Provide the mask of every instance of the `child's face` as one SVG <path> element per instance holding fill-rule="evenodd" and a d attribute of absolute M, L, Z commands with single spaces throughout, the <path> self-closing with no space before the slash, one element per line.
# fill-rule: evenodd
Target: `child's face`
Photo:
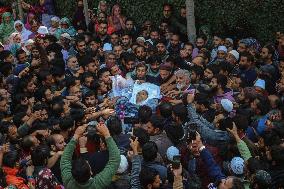
<path fill-rule="evenodd" d="M 18 34 L 15 38 L 14 36 L 13 42 L 16 43 L 21 43 L 21 38 Z"/>
<path fill-rule="evenodd" d="M 143 90 L 139 92 L 138 92 L 136 96 L 136 103 L 140 103 L 144 101 L 148 98 L 148 94 L 147 91 Z"/>

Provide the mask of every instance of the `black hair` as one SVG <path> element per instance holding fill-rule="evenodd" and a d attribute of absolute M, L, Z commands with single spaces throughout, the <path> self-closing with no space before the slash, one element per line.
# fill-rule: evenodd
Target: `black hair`
<path fill-rule="evenodd" d="M 145 124 L 148 122 L 149 122 L 150 118 L 152 115 L 152 110 L 149 106 L 145 105 L 142 105 L 144 106 L 140 106 L 138 110 L 138 118 L 140 123 Z"/>
<path fill-rule="evenodd" d="M 82 158 L 78 158 L 80 159 L 73 160 L 72 163 L 72 169 L 71 171 L 74 178 L 78 183 L 82 184 L 87 182 L 91 176 L 91 172 L 89 164 Z"/>
<path fill-rule="evenodd" d="M 8 50 L 3 50 L 0 54 L 0 60 L 4 61 L 4 59 L 8 58 L 11 54 L 12 56 L 12 52 Z"/>
<path fill-rule="evenodd" d="M 11 63 L 0 62 L 0 73 L 4 75 L 6 77 L 7 77 L 11 74 L 13 67 Z"/>
<path fill-rule="evenodd" d="M 142 128 L 134 128 L 133 133 L 134 136 L 138 138 L 138 141 L 141 147 L 145 146 L 143 145 L 146 144 L 148 141 L 149 143 L 150 137 L 146 130 Z"/>
<path fill-rule="evenodd" d="M 48 146 L 44 145 L 40 145 L 36 147 L 34 148 L 36 149 L 32 150 L 31 155 L 31 159 L 33 163 L 34 166 L 46 166 L 47 164 L 48 159 L 50 154 L 50 150 Z"/>
<path fill-rule="evenodd" d="M 23 124 L 23 123 L 22 119 L 26 116 L 26 112 L 18 112 L 20 113 L 15 113 L 13 116 L 13 122 L 16 126 L 17 127 L 21 127 L 19 126 Z"/>
<path fill-rule="evenodd" d="M 226 76 L 221 74 L 217 74 L 219 75 L 213 76 L 213 78 L 216 78 L 218 86 L 219 85 L 221 85 L 221 88 L 224 90 L 225 89 L 227 85 L 227 81 L 228 81 Z"/>
<path fill-rule="evenodd" d="M 49 75 L 51 75 L 50 71 L 46 69 L 42 70 L 41 70 L 38 75 L 38 78 L 41 82 L 46 80 Z"/>
<path fill-rule="evenodd" d="M 120 119 L 116 116 L 112 116 L 108 119 L 107 124 L 107 126 L 110 132 L 111 136 L 115 136 L 121 134 L 122 132 L 122 123 Z"/>
<path fill-rule="evenodd" d="M 197 76 L 199 76 L 201 79 L 203 76 L 203 74 L 204 72 L 201 66 L 200 66 L 195 65 L 191 67 L 191 71 L 195 72 Z"/>
<path fill-rule="evenodd" d="M 252 157 L 248 159 L 247 164 L 247 168 L 251 175 L 256 173 L 258 170 L 262 170 L 263 169 L 263 165 L 261 164 L 263 164 L 259 159 Z"/>
<path fill-rule="evenodd" d="M 142 150 L 142 154 L 144 161 L 148 162 L 153 161 L 157 158 L 158 150 L 158 148 L 155 142 L 151 141 L 147 142 L 147 143 L 143 145 Z"/>
<path fill-rule="evenodd" d="M 174 105 L 172 111 L 173 109 L 173 114 L 179 118 L 182 122 L 185 122 L 186 121 L 188 112 L 186 106 L 182 103 Z"/>
<path fill-rule="evenodd" d="M 239 178 L 235 177 L 233 177 L 233 181 L 232 185 L 233 185 L 231 189 L 245 189 L 243 181 Z"/>
<path fill-rule="evenodd" d="M 257 109 L 260 111 L 260 115 L 264 115 L 268 113 L 270 110 L 270 103 L 268 98 L 264 96 L 260 95 L 257 95 L 256 99 L 258 100 L 257 104 L 255 105 L 257 105 Z"/>
<path fill-rule="evenodd" d="M 249 123 L 247 116 L 239 114 L 238 114 L 234 116 L 233 120 L 235 124 L 238 129 L 239 130 L 246 131 L 247 127 L 248 127 Z"/>
<path fill-rule="evenodd" d="M 148 188 L 146 187 L 150 184 L 153 184 L 155 180 L 155 178 L 158 174 L 159 175 L 158 171 L 152 168 L 148 167 L 143 167 L 140 173 L 139 178 L 143 189 L 144 188 Z"/>
<path fill-rule="evenodd" d="M 147 57 L 146 63 L 150 65 L 156 63 L 157 63 L 161 64 L 162 62 L 162 60 L 160 56 L 157 55 L 154 55 L 150 56 L 148 59 Z"/>
<path fill-rule="evenodd" d="M 60 122 L 59 126 L 62 131 L 66 131 L 74 126 L 74 119 L 71 118 L 73 117 L 67 116 L 69 117 L 64 117 L 64 118 L 60 120 Z"/>
<path fill-rule="evenodd" d="M 71 108 L 70 112 L 70 116 L 71 116 L 74 121 L 75 119 L 75 123 L 77 124 L 82 122 L 81 121 L 83 120 L 85 114 L 84 109 L 80 108 L 76 107 L 78 108 Z"/>
<path fill-rule="evenodd" d="M 208 69 L 214 74 L 212 75 L 216 75 L 219 71 L 219 67 L 215 65 L 209 65 L 205 68 Z"/>
<path fill-rule="evenodd" d="M 221 70 L 229 73 L 227 74 L 230 74 L 233 70 L 233 66 L 229 63 L 225 61 L 223 61 L 219 64 L 220 68 L 220 72 Z"/>
<path fill-rule="evenodd" d="M 254 62 L 254 57 L 248 52 L 242 52 L 241 54 L 240 52 L 240 57 L 246 57 L 248 62 Z"/>
<path fill-rule="evenodd" d="M 184 131 L 182 125 L 174 123 L 173 121 L 172 123 L 171 123 L 167 126 L 165 130 L 168 138 L 169 138 L 172 143 L 176 146 L 182 142 L 181 139 L 182 139 L 184 135 Z"/>
<path fill-rule="evenodd" d="M 31 138 L 31 135 L 28 135 L 23 138 L 21 143 L 20 143 L 23 150 L 28 151 L 34 146 L 34 144 Z"/>
<path fill-rule="evenodd" d="M 127 63 L 131 61 L 135 61 L 136 59 L 136 58 L 135 54 L 131 53 L 126 53 L 124 59 L 125 57 L 125 63 Z"/>
<path fill-rule="evenodd" d="M 197 104 L 203 105 L 207 108 L 209 108 L 210 103 L 208 99 L 208 95 L 204 93 L 196 93 L 194 99 L 195 100 Z"/>
<path fill-rule="evenodd" d="M 221 119 L 219 122 L 219 129 L 223 131 L 228 131 L 226 130 L 227 128 L 232 129 L 233 127 L 233 119 L 229 117 L 228 117 L 224 119 Z"/>
<path fill-rule="evenodd" d="M 18 152 L 14 150 L 10 150 L 10 151 L 4 154 L 3 157 L 3 166 L 7 166 L 8 167 L 13 168 L 15 167 L 17 162 L 18 162 L 20 157 L 19 156 Z"/>
<path fill-rule="evenodd" d="M 161 132 L 164 128 L 164 118 L 163 118 L 160 116 L 156 115 L 152 115 L 149 121 L 150 121 L 150 122 L 154 128 L 158 128 Z"/>
<path fill-rule="evenodd" d="M 158 107 L 159 111 L 161 116 L 165 118 L 168 118 L 172 116 L 173 107 L 171 103 L 167 102 L 165 102 L 161 103 Z"/>
<path fill-rule="evenodd" d="M 109 72 L 111 71 L 107 68 L 101 68 L 98 72 L 97 74 L 100 79 L 105 72 Z"/>
<path fill-rule="evenodd" d="M 18 49 L 16 52 L 16 57 L 19 61 L 19 55 L 21 54 L 25 54 L 23 53 L 27 54 L 26 53 L 23 49 Z"/>

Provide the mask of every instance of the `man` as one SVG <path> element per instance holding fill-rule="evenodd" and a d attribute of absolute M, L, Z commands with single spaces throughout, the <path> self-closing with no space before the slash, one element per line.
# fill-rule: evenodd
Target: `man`
<path fill-rule="evenodd" d="M 128 33 L 134 38 L 132 39 L 136 39 L 138 35 L 136 28 L 134 24 L 134 20 L 130 18 L 127 18 L 125 22 L 125 28 L 124 32 Z"/>
<path fill-rule="evenodd" d="M 105 67 L 110 68 L 115 65 L 116 65 L 116 55 L 112 52 L 107 52 L 109 53 L 105 53 Z"/>
<path fill-rule="evenodd" d="M 121 40 L 123 48 L 125 52 L 131 52 L 131 49 L 132 39 L 130 35 L 131 34 L 125 33 L 121 35 Z"/>
<path fill-rule="evenodd" d="M 156 46 L 157 50 L 157 54 L 161 57 L 162 61 L 162 62 L 166 62 L 165 61 L 169 56 L 169 52 L 167 51 L 166 44 L 166 40 L 160 39 L 161 40 L 157 40 Z"/>
<path fill-rule="evenodd" d="M 215 103 L 220 103 L 222 99 L 227 99 L 233 101 L 235 101 L 233 97 L 233 91 L 227 88 L 227 77 L 223 75 L 219 74 L 220 75 L 213 76 L 209 85 L 211 89 L 211 93 L 214 95 L 213 98 Z"/>
<path fill-rule="evenodd" d="M 211 52 L 211 60 L 214 60 L 217 56 L 218 47 L 223 44 L 224 40 L 223 42 L 223 39 L 220 34 L 215 34 L 213 38 L 213 44 L 214 46 Z"/>
<path fill-rule="evenodd" d="M 67 67 L 65 75 L 68 77 L 75 76 L 77 76 L 79 72 L 78 72 L 80 68 L 78 61 L 79 60 L 75 57 L 77 56 L 69 56 L 67 60 Z"/>
<path fill-rule="evenodd" d="M 239 55 L 238 51 L 234 50 L 231 50 L 228 54 L 226 58 L 226 61 L 230 63 L 231 65 L 236 66 L 237 66 L 239 59 Z"/>
<path fill-rule="evenodd" d="M 278 78 L 279 76 L 279 71 L 276 62 L 273 62 L 273 57 L 275 50 L 273 46 L 272 45 L 268 45 L 263 47 L 260 54 L 261 64 L 260 70 L 262 73 L 262 74 L 266 75 L 273 80 L 274 83 Z"/>
<path fill-rule="evenodd" d="M 124 51 L 122 45 L 117 45 L 119 44 L 113 46 L 113 51 L 115 54 L 116 55 L 116 59 L 117 61 L 120 60 L 121 56 L 121 55 Z"/>
<path fill-rule="evenodd" d="M 193 48 L 193 44 L 189 43 L 185 43 L 183 47 L 180 51 L 180 59 L 177 60 L 178 64 L 178 67 L 182 69 L 190 70 L 192 65 L 191 63 L 192 59 L 191 55 L 192 55 Z"/>
<path fill-rule="evenodd" d="M 227 56 L 227 48 L 224 46 L 219 46 L 217 49 L 217 57 L 210 62 L 209 64 L 213 64 L 218 65 L 222 62 L 225 61 L 225 60 Z"/>
<path fill-rule="evenodd" d="M 110 43 L 111 43 L 113 47 L 119 44 L 119 36 L 117 32 L 115 32 L 111 34 L 110 37 Z"/>
<path fill-rule="evenodd" d="M 99 81 L 103 82 L 108 88 L 109 89 L 111 89 L 112 79 L 111 81 L 110 74 L 111 76 L 109 69 L 105 68 L 101 68 L 103 69 L 100 69 L 98 73 Z"/>
<path fill-rule="evenodd" d="M 75 42 L 75 47 L 71 48 L 69 52 L 69 55 L 74 55 L 76 56 L 79 63 L 79 65 L 83 65 L 83 64 L 82 60 L 86 54 L 86 43 L 84 38 L 82 37 L 78 37 Z"/>
<path fill-rule="evenodd" d="M 241 78 L 245 81 L 245 85 L 248 86 L 253 86 L 254 82 L 256 79 L 257 75 L 256 71 L 254 67 L 254 58 L 250 53 L 246 52 L 242 53 L 241 52 L 239 66 Z"/>
<path fill-rule="evenodd" d="M 171 36 L 171 38 L 169 44 L 168 43 L 167 49 L 171 55 L 179 55 L 181 48 L 182 44 L 181 46 L 180 38 L 179 34 L 175 33 Z"/>
<path fill-rule="evenodd" d="M 206 36 L 202 35 L 200 37 L 199 35 L 196 39 L 195 46 L 196 46 L 193 50 L 192 54 L 192 58 L 195 58 L 199 53 L 202 48 L 205 48 L 206 41 L 206 39 L 207 41 Z"/>
<path fill-rule="evenodd" d="M 214 184 L 210 184 L 210 188 L 213 187 L 217 187 L 220 189 L 230 189 L 235 188 L 240 189 L 244 189 L 244 185 L 240 179 L 236 177 L 230 176 L 231 177 L 226 177 L 222 172 L 220 167 L 219 166 L 215 161 L 214 158 L 207 148 L 203 145 L 199 132 L 196 137 L 196 140 L 194 140 L 194 145 L 196 145 L 202 159 L 206 166 L 207 168 L 208 166 L 209 175 L 214 178 L 215 183 Z"/>
<path fill-rule="evenodd" d="M 106 141 L 107 146 L 109 154 L 109 160 L 103 171 L 95 175 L 95 177 L 91 178 L 92 174 L 90 166 L 86 160 L 80 159 L 75 159 L 71 165 L 72 160 L 72 156 L 75 149 L 76 145 L 79 140 L 83 135 L 88 125 L 80 126 L 77 128 L 73 137 L 66 147 L 62 156 L 60 164 L 61 169 L 61 173 L 64 186 L 71 189 L 82 188 L 88 189 L 89 188 L 104 188 L 108 186 L 111 182 L 112 178 L 115 174 L 119 166 L 120 162 L 120 154 L 118 149 L 106 126 L 103 124 L 97 124 L 96 130 L 103 136 Z"/>
<path fill-rule="evenodd" d="M 157 82 L 156 84 L 160 86 L 161 85 L 165 83 L 170 79 L 173 74 L 172 73 L 172 69 L 171 65 L 167 64 L 169 63 L 163 63 L 165 64 L 161 64 L 159 68 L 159 76 L 157 78 Z"/>
<path fill-rule="evenodd" d="M 108 34 L 107 35 L 107 31 L 108 25 L 106 21 L 101 21 L 100 23 L 99 21 L 98 30 L 96 36 L 101 40 L 102 44 L 108 43 L 110 42 L 110 38 Z"/>
<path fill-rule="evenodd" d="M 151 141 L 155 142 L 158 148 L 158 151 L 163 158 L 165 158 L 166 153 L 168 146 L 169 148 L 172 144 L 172 143 L 168 138 L 165 132 L 164 133 L 164 128 L 163 121 L 164 121 L 162 117 L 156 115 L 152 115 L 149 122 L 147 124 L 147 131 L 150 136 L 150 141 Z"/>
<path fill-rule="evenodd" d="M 152 55 L 154 56 L 150 56 L 146 61 L 146 62 L 148 66 L 148 68 L 147 75 L 152 77 L 157 78 L 159 75 L 159 67 L 162 62 L 160 57 L 156 55 Z"/>

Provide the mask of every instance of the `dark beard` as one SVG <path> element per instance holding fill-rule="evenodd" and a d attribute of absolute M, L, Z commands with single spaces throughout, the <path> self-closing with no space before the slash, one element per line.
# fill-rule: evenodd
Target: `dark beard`
<path fill-rule="evenodd" d="M 210 90 L 212 94 L 216 94 L 216 93 L 218 89 L 217 87 L 212 87 L 214 88 L 210 88 L 212 89 Z"/>
<path fill-rule="evenodd" d="M 239 65 L 239 69 L 242 70 L 246 70 L 247 68 L 247 66 L 243 65 Z"/>

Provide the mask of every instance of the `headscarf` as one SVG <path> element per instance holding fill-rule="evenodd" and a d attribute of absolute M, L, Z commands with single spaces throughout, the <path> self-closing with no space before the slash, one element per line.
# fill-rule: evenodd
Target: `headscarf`
<path fill-rule="evenodd" d="M 19 32 L 17 31 L 15 26 L 18 24 L 21 24 L 22 25 L 22 29 L 21 33 L 20 33 L 22 38 L 22 42 L 24 42 L 25 43 L 28 39 L 29 35 L 33 33 L 32 32 L 26 29 L 22 21 L 18 20 L 14 22 L 14 26 L 15 32 Z"/>
<path fill-rule="evenodd" d="M 97 15 L 101 12 L 102 12 L 100 8 L 101 7 L 101 3 L 103 3 L 107 4 L 108 3 L 104 0 L 101 0 L 98 5 L 97 11 Z M 106 14 L 108 13 L 106 12 L 105 12 Z"/>
<path fill-rule="evenodd" d="M 31 13 L 30 12 L 27 16 L 25 27 L 26 29 L 30 30 L 31 29 L 30 20 L 30 16 L 35 16 L 35 14 Z"/>
<path fill-rule="evenodd" d="M 120 31 L 122 28 L 119 18 L 118 18 L 114 15 L 114 11 L 116 8 L 120 8 L 120 6 L 116 4 L 112 7 L 111 17 L 113 26 L 115 30 L 116 31 Z"/>
<path fill-rule="evenodd" d="M 12 15 L 10 12 L 6 12 L 2 14 L 2 22 L 0 26 L 0 41 L 2 42 L 6 42 L 8 38 L 14 31 L 14 23 Z M 8 17 L 10 17 L 10 22 L 8 23 L 5 22 L 5 19 Z"/>
<path fill-rule="evenodd" d="M 13 41 L 15 37 L 20 36 L 21 38 L 21 34 L 17 32 L 12 33 L 9 37 L 9 49 L 15 57 L 17 50 L 21 48 L 21 43 L 14 43 Z"/>
<path fill-rule="evenodd" d="M 59 39 L 61 35 L 61 34 L 66 33 L 67 33 L 72 37 L 74 37 L 76 34 L 77 33 L 73 26 L 71 24 L 70 20 L 67 18 L 65 17 L 61 19 L 60 24 L 62 23 L 66 23 L 68 24 L 68 28 L 66 29 L 61 28 L 61 27 L 56 31 L 55 36 Z"/>
<path fill-rule="evenodd" d="M 252 38 L 247 38 L 243 39 L 239 42 L 245 44 L 246 47 L 249 48 L 253 49 L 257 54 L 259 53 L 261 49 L 261 45 L 260 44 L 256 39 Z"/>

